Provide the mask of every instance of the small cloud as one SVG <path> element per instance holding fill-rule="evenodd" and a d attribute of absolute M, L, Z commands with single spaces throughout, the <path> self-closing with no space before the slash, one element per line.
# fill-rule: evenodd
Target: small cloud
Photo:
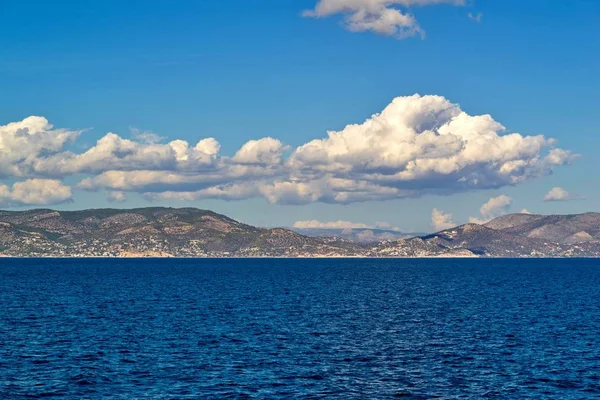
<path fill-rule="evenodd" d="M 548 154 L 545 158 L 546 163 L 549 165 L 570 165 L 575 160 L 581 156 L 578 154 L 574 154 L 570 152 L 559 148 L 555 148 L 550 150 Z M 555 139 L 548 139 L 552 142 L 548 142 L 552 145 L 556 143 Z"/>
<path fill-rule="evenodd" d="M 120 203 L 126 201 L 127 197 L 125 193 L 122 191 L 108 191 L 106 195 L 107 200 L 110 202 L 116 203 Z"/>
<path fill-rule="evenodd" d="M 507 213 L 509 208 L 512 203 L 512 199 L 506 195 L 502 195 L 494 198 L 491 198 L 481 207 L 480 212 L 482 216 L 492 218 Z"/>
<path fill-rule="evenodd" d="M 481 23 L 483 18 L 483 13 L 481 12 L 479 12 L 475 14 L 471 12 L 468 13 L 468 18 L 473 21 L 477 23 Z"/>
<path fill-rule="evenodd" d="M 531 212 L 525 208 L 521 210 L 520 213 L 521 214 L 531 214 Z"/>
<path fill-rule="evenodd" d="M 570 193 L 564 189 L 560 187 L 556 187 L 552 189 L 544 196 L 543 201 L 548 202 L 555 202 L 564 201 L 579 200 L 583 199 L 583 197 Z"/>
<path fill-rule="evenodd" d="M 501 196 L 490 198 L 480 209 L 480 213 L 483 218 L 471 217 L 469 220 L 471 223 L 482 224 L 486 223 L 493 219 L 503 215 L 507 214 L 509 209 L 512 204 L 512 199 L 505 195 L 499 195 Z"/>
<path fill-rule="evenodd" d="M 431 225 L 434 229 L 438 231 L 448 229 L 456 226 L 457 225 L 453 220 L 453 214 L 444 212 L 435 208 L 432 211 Z"/>

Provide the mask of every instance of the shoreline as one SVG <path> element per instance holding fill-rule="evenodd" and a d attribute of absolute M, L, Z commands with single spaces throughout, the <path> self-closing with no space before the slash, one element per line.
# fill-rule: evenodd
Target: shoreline
<path fill-rule="evenodd" d="M 72 256 L 58 257 L 54 256 L 42 257 L 12 256 L 0 255 L 0 260 L 5 259 L 21 259 L 42 260 L 46 259 L 51 260 L 81 260 L 92 259 L 115 260 L 217 260 L 257 260 L 266 259 L 289 260 L 338 260 L 342 259 L 353 260 L 425 260 L 446 259 L 469 260 L 529 260 L 533 259 L 540 260 L 573 260 L 582 259 L 591 260 L 596 259 L 600 260 L 600 257 L 586 257 L 582 256 L 576 257 L 451 257 L 438 256 L 420 257 L 354 257 L 350 256 L 332 257 L 287 257 L 283 256 L 227 257 L 118 257 L 96 256 Z"/>

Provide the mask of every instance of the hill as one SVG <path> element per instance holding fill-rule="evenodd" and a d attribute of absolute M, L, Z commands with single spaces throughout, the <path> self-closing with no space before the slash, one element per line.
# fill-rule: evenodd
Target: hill
<path fill-rule="evenodd" d="M 0 211 L 0 253 L 12 256 L 171 256 L 175 257 L 230 256 L 290 256 L 297 257 L 317 255 L 330 256 L 342 256 L 357 254 L 356 245 L 335 239 L 307 237 L 286 229 L 263 229 L 244 224 L 211 211 L 188 208 L 180 209 L 153 207 L 128 210 L 104 209 L 73 211 L 59 211 L 43 209 L 18 212 Z"/>
<path fill-rule="evenodd" d="M 455 254 L 489 257 L 600 257 L 600 213 L 588 213 L 576 215 L 553 215 L 549 216 L 522 214 L 515 214 L 499 217 L 483 225 L 467 224 L 425 236 L 388 244 L 379 244 L 373 254 L 385 253 L 396 256 L 418 256 L 422 253 L 441 256 Z"/>
<path fill-rule="evenodd" d="M 529 238 L 549 240 L 554 242 L 571 244 L 578 243 L 596 241 L 600 240 L 600 213 L 586 213 L 575 215 L 553 215 L 549 216 L 517 214 L 498 218 L 489 222 L 486 226 L 495 229 L 517 236 Z"/>
<path fill-rule="evenodd" d="M 337 237 L 311 237 L 283 228 L 268 229 L 251 226 L 214 212 L 192 208 L 173 208 L 151 207 L 127 210 L 109 209 L 96 209 L 76 211 L 60 211 L 45 209 L 22 211 L 0 211 L 0 255 L 26 257 L 342 257 L 600 257 L 600 214 L 594 213 L 561 216 L 557 215 L 548 216 L 519 214 L 503 216 L 483 225 L 469 224 L 420 237 L 364 243 Z"/>

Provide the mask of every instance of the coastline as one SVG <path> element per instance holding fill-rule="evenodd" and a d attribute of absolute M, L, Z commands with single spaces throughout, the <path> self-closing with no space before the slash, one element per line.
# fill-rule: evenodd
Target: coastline
<path fill-rule="evenodd" d="M 478 256 L 470 257 L 438 256 L 408 257 L 394 257 L 348 256 L 296 257 L 274 256 L 230 257 L 232 256 L 216 257 L 212 256 L 208 257 L 186 257 L 172 256 L 158 257 L 152 256 L 128 257 L 90 256 L 63 256 L 59 257 L 55 256 L 37 256 L 33 257 L 23 256 L 9 256 L 0 254 L 0 259 L 12 259 L 16 260 L 20 259 L 37 260 L 89 260 L 93 259 L 106 260 L 259 260 L 263 259 L 286 260 L 391 260 L 425 260 L 446 259 L 469 260 L 529 260 L 533 259 L 538 260 L 575 260 L 579 259 L 586 260 L 600 260 L 600 257 L 593 256 L 559 257 L 546 256 L 532 257 L 502 257 L 496 256 L 482 257 Z"/>

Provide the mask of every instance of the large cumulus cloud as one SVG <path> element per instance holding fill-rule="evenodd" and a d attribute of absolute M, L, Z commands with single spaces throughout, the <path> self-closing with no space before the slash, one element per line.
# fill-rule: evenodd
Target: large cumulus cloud
<path fill-rule="evenodd" d="M 441 96 L 415 96 L 395 98 L 380 114 L 376 114 L 361 124 L 349 125 L 342 130 L 329 132 L 326 138 L 314 140 L 296 149 L 289 161 L 291 173 L 299 179 L 337 179 L 347 181 L 348 189 L 342 197 L 349 201 L 364 194 L 359 187 L 368 185 L 370 194 L 376 197 L 402 197 L 419 196 L 427 193 L 446 194 L 477 189 L 487 189 L 513 185 L 548 174 L 554 166 L 568 164 L 574 156 L 566 150 L 554 148 L 555 141 L 541 136 L 526 136 L 516 133 L 507 133 L 505 128 L 489 115 L 471 116 Z"/>
<path fill-rule="evenodd" d="M 54 129 L 53 125 L 45 118 L 37 116 L 30 116 L 18 122 L 14 122 L 0 127 L 0 179 L 13 176 L 20 177 L 30 175 L 34 164 L 50 155 L 61 151 L 67 143 L 76 139 L 81 132 L 64 129 Z"/>
<path fill-rule="evenodd" d="M 268 137 L 249 141 L 231 156 L 221 155 L 219 142 L 213 138 L 199 138 L 192 143 L 178 139 L 166 143 L 140 138 L 124 138 L 114 133 L 107 134 L 86 151 L 79 153 L 65 150 L 66 143 L 76 138 L 81 132 L 54 128 L 42 117 L 33 117 L 0 127 L 0 171 L 4 177 L 59 179 L 69 176 L 76 177 L 80 189 L 122 192 L 121 199 L 128 192 L 142 193 L 147 199 L 188 200 L 211 198 L 237 200 L 253 197 L 262 197 L 273 203 L 290 204 L 304 204 L 313 202 L 344 203 L 417 197 L 427 194 L 447 194 L 514 185 L 549 174 L 554 167 L 570 163 L 574 157 L 569 151 L 557 148 L 554 140 L 540 136 L 528 136 L 509 132 L 489 115 L 470 116 L 457 105 L 442 97 L 415 95 L 395 98 L 382 112 L 372 116 L 362 123 L 348 125 L 340 131 L 331 131 L 325 136 L 291 149 L 277 139 Z"/>

